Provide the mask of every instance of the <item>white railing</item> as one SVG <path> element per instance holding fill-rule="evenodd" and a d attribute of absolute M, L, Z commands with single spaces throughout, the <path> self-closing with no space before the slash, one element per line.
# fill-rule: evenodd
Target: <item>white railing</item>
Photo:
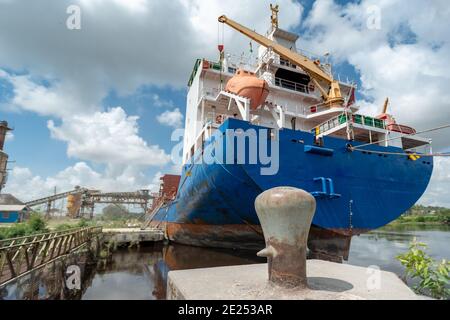
<path fill-rule="evenodd" d="M 351 123 L 367 126 L 384 130 L 386 129 L 385 122 L 384 120 L 378 119 L 372 117 L 355 114 L 348 114 L 344 112 L 341 114 L 320 124 L 313 129 L 317 134 L 321 134 L 326 132 L 340 125 L 344 124 L 348 122 L 351 117 Z"/>
<path fill-rule="evenodd" d="M 225 66 L 226 64 L 228 68 L 234 68 L 236 69 L 241 68 L 252 71 L 256 69 L 259 64 L 259 59 L 252 54 L 248 55 L 242 54 L 243 55 L 227 54 L 225 58 L 226 60 Z M 227 71 L 229 70 L 225 70 L 223 71 Z"/>
<path fill-rule="evenodd" d="M 326 60 L 326 56 L 325 55 L 321 55 L 302 49 L 301 49 L 297 47 L 296 49 L 298 53 L 312 60 L 316 60 L 318 59 L 322 61 L 324 61 Z"/>
<path fill-rule="evenodd" d="M 288 80 L 276 77 L 275 76 L 275 80 L 274 84 L 279 87 L 295 91 L 309 94 L 310 92 L 308 86 L 304 85 L 305 84 L 295 82 Z"/>
<path fill-rule="evenodd" d="M 274 64 L 280 64 L 280 56 L 272 51 L 273 50 L 266 49 L 266 50 L 261 59 L 263 63 L 267 63 L 272 59 Z"/>
<path fill-rule="evenodd" d="M 218 88 L 203 88 L 200 93 L 200 97 L 199 102 L 201 101 L 203 97 L 210 97 L 215 99 L 217 97 L 221 90 Z"/>
<path fill-rule="evenodd" d="M 326 111 L 330 110 L 330 107 L 328 105 L 320 104 L 316 104 L 318 105 L 306 106 L 302 108 L 303 114 L 303 115 L 307 116 L 313 114 L 320 113 L 318 112 Z"/>
<path fill-rule="evenodd" d="M 338 116 L 324 122 L 320 124 L 313 129 L 314 130 L 316 135 L 324 133 L 338 126 L 347 122 L 346 118 L 341 119 L 343 118 L 340 117 L 345 117 L 345 113 Z"/>

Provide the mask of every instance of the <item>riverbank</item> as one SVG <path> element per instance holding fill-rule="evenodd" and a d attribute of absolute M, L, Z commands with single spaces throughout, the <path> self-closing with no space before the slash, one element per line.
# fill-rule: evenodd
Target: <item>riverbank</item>
<path fill-rule="evenodd" d="M 34 294 L 33 299 L 61 298 L 74 299 L 100 299 L 104 300 L 113 299 L 125 300 L 130 299 L 165 299 L 166 293 L 168 272 L 172 270 L 180 270 L 259 263 L 263 263 L 267 260 L 256 256 L 256 251 L 203 248 L 173 244 L 165 245 L 161 243 L 152 243 L 136 248 L 119 248 L 112 254 L 107 263 L 98 264 L 93 270 L 82 274 L 82 294 L 71 296 L 61 296 L 61 291 L 53 287 L 54 282 L 48 278 L 40 280 L 35 278 L 37 284 L 41 285 L 42 290 Z M 408 251 L 409 245 L 413 239 L 428 244 L 428 252 L 435 260 L 450 259 L 450 226 L 423 225 L 417 226 L 401 225 L 397 227 L 383 228 L 369 233 L 354 237 L 352 241 L 349 259 L 347 263 L 363 267 L 376 266 L 383 270 L 393 272 L 402 279 L 405 269 L 395 257 Z M 4 299 L 20 299 L 14 295 L 19 288 L 8 287 L 3 294 Z M 60 272 L 54 275 L 61 277 Z M 415 284 L 411 282 L 407 284 L 411 286 Z"/>
<path fill-rule="evenodd" d="M 93 220 L 79 219 L 72 219 L 64 217 L 60 217 L 48 219 L 44 219 L 40 214 L 33 214 L 27 221 L 18 223 L 0 224 L 0 240 L 31 235 L 39 233 L 44 233 L 54 231 L 63 231 L 68 229 L 92 226 L 106 228 L 139 228 L 143 222 L 138 219 L 123 219 L 105 220 L 101 218 L 94 218 Z"/>
<path fill-rule="evenodd" d="M 415 205 L 408 210 L 397 219 L 390 223 L 389 225 L 409 224 L 413 224 L 444 225 L 450 225 L 450 209 L 448 208 L 432 206 L 424 206 L 419 204 Z"/>
<path fill-rule="evenodd" d="M 446 225 L 450 226 L 450 214 L 442 214 L 438 215 L 432 214 L 427 215 L 402 215 L 397 219 L 385 226 L 387 227 L 391 226 L 404 225 Z"/>

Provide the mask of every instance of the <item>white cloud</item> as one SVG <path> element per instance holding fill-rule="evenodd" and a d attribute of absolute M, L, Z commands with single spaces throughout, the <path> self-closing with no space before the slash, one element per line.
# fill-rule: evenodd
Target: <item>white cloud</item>
<path fill-rule="evenodd" d="M 157 116 L 157 120 L 162 124 L 176 128 L 180 128 L 182 125 L 183 116 L 178 107 L 172 111 L 166 111 L 161 114 Z"/>
<path fill-rule="evenodd" d="M 109 188 L 113 187 L 118 189 L 147 184 L 148 178 L 144 172 L 145 167 L 166 165 L 171 159 L 158 145 L 149 145 L 140 135 L 136 116 L 128 116 L 122 108 L 118 107 L 102 112 L 100 107 L 92 106 L 87 107 L 80 102 L 74 92 L 66 92 L 59 87 L 59 83 L 40 82 L 28 75 L 16 75 L 10 74 L 0 69 L 0 77 L 8 81 L 12 84 L 14 96 L 11 102 L 7 106 L 10 110 L 17 111 L 24 110 L 33 111 L 41 115 L 54 115 L 61 119 L 61 124 L 57 125 L 53 120 L 49 120 L 47 125 L 52 137 L 67 142 L 67 155 L 78 160 L 90 161 L 107 165 L 104 173 L 99 173 L 92 170 L 86 163 L 82 162 L 61 172 L 57 176 L 44 179 L 32 176 L 29 170 L 18 167 L 15 173 L 20 178 L 23 174 L 28 173 L 24 179 L 14 186 L 15 179 L 10 180 L 7 185 L 15 192 L 24 196 L 49 194 L 54 185 L 60 190 L 69 189 L 78 184 L 88 185 L 94 188 L 104 187 Z M 169 101 L 165 101 L 155 94 L 150 94 L 151 100 L 156 106 L 161 107 L 173 104 Z M 43 188 L 34 188 L 41 184 Z M 13 137 L 7 136 L 9 142 Z M 28 193 L 29 189 L 36 190 Z M 23 190 L 18 186 L 23 185 Z"/>
<path fill-rule="evenodd" d="M 77 115 L 70 118 L 63 119 L 62 124 L 58 127 L 52 120 L 48 121 L 48 127 L 53 138 L 64 141 L 68 143 L 67 153 L 69 157 L 74 157 L 79 159 L 92 161 L 100 163 L 119 165 L 163 165 L 169 162 L 170 158 L 158 145 L 148 145 L 138 134 L 137 116 L 128 116 L 121 107 L 116 107 L 104 112 L 96 112 L 91 115 Z"/>
<path fill-rule="evenodd" d="M 330 0 L 319 0 L 314 3 L 312 10 L 306 19 L 304 25 L 307 29 L 303 43 L 309 50 L 320 53 L 329 51 L 337 62 L 346 60 L 361 74 L 362 92 L 368 100 L 360 103 L 363 107 L 360 111 L 372 114 L 379 113 L 384 100 L 388 96 L 391 102 L 389 110 L 399 122 L 411 125 L 421 130 L 441 125 L 450 119 L 450 75 L 446 70 L 450 69 L 450 36 L 446 30 L 450 29 L 450 11 L 446 1 L 434 1 L 432 5 L 425 5 L 423 1 L 408 1 L 408 5 L 399 0 L 382 1 L 378 2 L 367 0 L 356 3 L 350 3 L 341 6 Z M 369 29 L 366 24 L 371 14 L 366 10 L 371 4 L 380 8 L 381 18 L 380 29 Z M 444 132 L 437 134 L 431 134 L 436 148 L 447 147 L 449 142 Z"/>
<path fill-rule="evenodd" d="M 128 10 L 134 13 L 148 13 L 147 0 L 79 0 L 80 4 L 85 8 L 92 10 L 95 10 L 95 5 L 114 5 Z"/>
<path fill-rule="evenodd" d="M 77 89 L 83 89 L 76 86 L 72 86 L 69 81 L 61 82 L 54 80 L 46 81 L 45 85 L 34 79 L 29 75 L 18 75 L 10 74 L 0 69 L 0 78 L 8 82 L 12 85 L 12 92 L 13 96 L 11 100 L 2 107 L 12 111 L 20 111 L 22 110 L 35 112 L 40 115 L 63 117 L 70 116 L 74 114 L 87 113 L 91 111 L 99 110 L 98 105 L 95 105 L 89 100 L 96 101 L 101 98 L 98 94 L 93 97 L 87 97 L 83 99 L 83 94 Z"/>
<path fill-rule="evenodd" d="M 447 157 L 443 158 L 434 158 L 434 169 L 431 181 L 424 195 L 419 202 L 426 205 L 437 206 L 442 206 L 450 208 L 450 158 Z"/>
<path fill-rule="evenodd" d="M 49 122 L 49 127 L 55 138 L 68 142 L 68 155 L 104 163 L 117 162 L 107 169 L 117 174 L 127 161 L 141 165 L 140 154 L 153 154 L 147 164 L 163 163 L 166 155 L 156 146 L 148 146 L 132 128 L 136 121 L 125 115 L 112 119 L 111 111 L 101 112 L 100 103 L 110 90 L 116 90 L 120 94 L 131 94 L 141 85 L 150 84 L 180 88 L 184 87 L 196 58 L 217 59 L 217 16 L 223 13 L 263 34 L 269 24 L 268 4 L 272 1 L 222 1 L 181 0 L 175 1 L 118 0 L 110 1 L 101 0 L 59 1 L 42 0 L 29 2 L 21 1 L 0 1 L 0 59 L 2 67 L 30 72 L 25 76 L 14 76 L 0 71 L 0 76 L 14 83 L 15 93 L 12 107 L 63 118 L 61 126 Z M 390 110 L 398 121 L 422 129 L 439 125 L 450 120 L 450 77 L 447 72 L 450 68 L 450 8 L 446 0 L 437 0 L 429 4 L 419 0 L 404 1 L 394 0 L 352 2 L 341 7 L 330 0 L 317 0 L 303 25 L 306 31 L 299 40 L 298 46 L 317 53 L 331 52 L 336 61 L 347 61 L 361 73 L 362 91 L 367 99 L 361 102 L 362 112 L 377 113 L 385 97 L 389 95 L 391 102 Z M 94 114 L 99 122 L 114 120 L 114 128 L 126 127 L 132 138 L 120 137 L 121 142 L 132 143 L 131 156 L 112 149 L 115 144 L 107 127 L 101 123 L 98 129 L 85 114 Z M 280 0 L 280 21 L 283 28 L 299 25 L 302 11 L 301 4 L 288 0 Z M 225 49 L 229 52 L 239 54 L 248 48 L 249 39 L 225 26 Z M 82 30 L 72 31 L 65 28 L 66 9 L 69 4 L 80 4 L 82 11 Z M 367 29 L 367 7 L 374 4 L 381 9 L 381 30 Z M 436 160 L 435 172 L 429 190 L 433 190 L 434 180 L 448 178 L 449 167 L 446 161 Z M 435 143 L 435 151 L 448 146 L 448 132 L 431 135 Z M 172 109 L 173 105 L 154 96 L 150 99 L 153 105 Z M 437 184 L 442 192 L 435 200 L 445 203 L 449 195 Z M 83 136 L 75 124 L 87 126 L 89 135 Z M 35 79 L 41 77 L 52 80 L 48 85 L 39 84 Z M 103 156 L 94 149 L 95 144 L 109 156 Z M 408 42 L 408 32 L 414 34 L 413 41 Z M 36 19 L 44 9 L 45 19 Z"/>
<path fill-rule="evenodd" d="M 6 135 L 5 140 L 6 142 L 10 142 L 14 141 L 15 136 L 14 135 L 12 132 L 8 132 Z"/>
<path fill-rule="evenodd" d="M 163 99 L 157 94 L 151 94 L 150 97 L 151 105 L 153 106 L 162 108 L 163 107 L 171 107 L 173 106 L 173 102 L 172 101 L 168 101 L 164 99 Z"/>
<path fill-rule="evenodd" d="M 86 162 L 79 162 L 70 166 L 53 176 L 45 177 L 34 175 L 30 169 L 18 166 L 15 166 L 9 175 L 7 184 L 4 190 L 5 193 L 12 193 L 18 198 L 23 201 L 28 201 L 49 195 L 54 193 L 54 188 L 57 187 L 57 192 L 62 192 L 72 190 L 76 185 L 92 189 L 99 189 L 104 192 L 125 191 L 134 191 L 142 189 L 148 189 L 155 191 L 158 189 L 161 172 L 157 172 L 149 185 L 146 175 L 132 167 L 127 167 L 120 175 L 115 176 L 108 170 L 101 172 L 95 171 Z"/>
<path fill-rule="evenodd" d="M 312 10 L 303 24 L 307 29 L 301 44 L 311 51 L 319 53 L 330 52 L 336 62 L 346 61 L 360 73 L 361 86 L 360 91 L 365 96 L 365 100 L 359 101 L 361 112 L 375 115 L 379 113 L 385 97 L 389 97 L 391 102 L 388 112 L 392 113 L 399 123 L 403 123 L 415 127 L 418 131 L 439 126 L 448 123 L 450 119 L 450 75 L 448 71 L 450 67 L 450 33 L 450 8 L 446 0 L 434 1 L 429 4 L 419 0 L 408 1 L 394 0 L 375 1 L 365 0 L 340 6 L 331 0 L 319 0 L 314 3 Z M 450 163 L 448 159 L 436 158 L 434 172 L 429 187 L 420 202 L 450 206 L 449 199 Z M 425 135 L 433 139 L 434 150 L 438 151 L 449 147 L 449 129 Z M 367 7 L 374 5 L 380 9 L 381 17 L 380 29 L 367 29 L 368 14 Z"/>
<path fill-rule="evenodd" d="M 98 110 L 97 107 L 111 89 L 123 95 L 134 93 L 139 86 L 146 84 L 161 86 L 185 87 L 196 58 L 217 59 L 217 17 L 224 13 L 264 33 L 269 24 L 269 0 L 260 1 L 250 0 L 232 1 L 225 4 L 219 0 L 208 1 L 198 0 L 159 1 L 137 0 L 132 1 L 118 0 L 110 1 L 100 0 L 43 0 L 30 2 L 16 1 L 0 3 L 0 65 L 15 70 L 26 70 L 32 75 L 58 80 L 54 85 L 46 90 L 40 87 L 34 88 L 27 78 L 15 78 L 23 88 L 30 87 L 30 94 L 20 96 L 20 103 L 25 109 L 59 116 L 71 110 Z M 280 21 L 284 27 L 293 26 L 299 23 L 302 9 L 301 5 L 291 0 L 280 0 Z M 248 47 L 248 40 L 237 32 L 226 29 L 225 42 L 226 50 L 239 54 Z M 81 7 L 81 30 L 67 30 L 65 21 L 68 17 L 66 10 L 72 3 Z M 34 103 L 44 96 L 45 107 L 37 107 Z M 34 19 L 45 12 L 45 19 Z"/>
<path fill-rule="evenodd" d="M 2 106 L 3 109 L 31 111 L 43 116 L 57 117 L 58 122 L 48 121 L 48 127 L 53 138 L 67 142 L 67 154 L 77 159 L 105 164 L 105 172 L 94 171 L 86 162 L 79 162 L 51 177 L 34 176 L 29 169 L 18 166 L 12 172 L 7 188 L 25 199 L 51 193 L 55 184 L 60 189 L 70 189 L 76 184 L 98 188 L 116 188 L 120 190 L 127 187 L 145 185 L 148 181 L 144 169 L 150 165 L 164 165 L 170 159 L 159 146 L 147 144 L 138 134 L 137 118 L 127 115 L 121 107 L 105 111 L 101 107 L 102 101 L 111 90 L 123 96 L 137 93 L 136 89 L 144 85 L 169 86 L 177 89 L 185 87 L 196 58 L 217 59 L 217 17 L 223 13 L 264 33 L 269 24 L 269 0 L 259 1 L 251 0 L 233 1 L 224 5 L 223 1 L 182 0 L 174 1 L 125 0 L 56 0 L 27 1 L 0 1 L 0 77 L 12 84 L 14 97 Z M 280 0 L 280 20 L 283 27 L 295 26 L 299 23 L 302 10 L 301 5 L 291 0 Z M 180 127 L 183 117 L 179 109 L 174 109 L 172 101 L 165 101 L 156 94 L 149 98 L 149 105 L 170 109 L 162 122 L 170 126 Z M 225 47 L 227 51 L 239 54 L 248 47 L 248 39 L 236 32 L 225 27 Z M 81 6 L 81 30 L 70 30 L 66 29 L 67 7 L 73 4 Z M 18 75 L 9 70 L 21 71 Z M 149 185 L 155 187 L 155 180 Z"/>

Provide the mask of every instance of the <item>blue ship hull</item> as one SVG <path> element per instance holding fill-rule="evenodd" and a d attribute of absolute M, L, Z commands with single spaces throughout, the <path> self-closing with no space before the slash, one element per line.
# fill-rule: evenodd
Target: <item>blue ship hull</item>
<path fill-rule="evenodd" d="M 262 191 L 279 186 L 290 186 L 299 188 L 314 194 L 317 201 L 317 208 L 313 220 L 308 247 L 319 254 L 347 257 L 351 236 L 357 234 L 381 227 L 398 217 L 416 203 L 426 189 L 432 173 L 433 165 L 431 158 L 421 158 L 414 161 L 405 156 L 381 154 L 376 152 L 403 152 L 401 148 L 372 145 L 363 148 L 371 152 L 349 151 L 347 147 L 349 141 L 331 137 L 324 137 L 322 147 L 317 147 L 314 143 L 314 135 L 308 132 L 286 129 L 281 129 L 279 133 L 279 171 L 274 175 L 261 175 L 262 164 L 207 164 L 201 163 L 184 165 L 176 199 L 159 209 L 154 218 L 154 223 L 164 223 L 170 240 L 186 244 L 217 247 L 262 248 L 263 238 L 257 215 L 254 208 L 254 200 Z M 236 119 L 228 119 L 214 134 L 213 139 L 225 133 L 227 129 L 260 129 L 264 128 Z M 214 155 L 213 143 L 206 140 L 203 154 Z M 194 160 L 202 155 L 200 150 L 193 156 Z M 356 147 L 358 142 L 350 142 Z"/>

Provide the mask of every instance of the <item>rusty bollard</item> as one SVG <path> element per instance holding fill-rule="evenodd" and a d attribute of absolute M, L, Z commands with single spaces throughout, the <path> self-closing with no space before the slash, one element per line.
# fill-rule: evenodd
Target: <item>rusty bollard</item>
<path fill-rule="evenodd" d="M 307 288 L 306 267 L 306 251 L 308 234 L 316 206 L 315 198 L 309 193 L 303 190 L 291 187 L 277 187 L 268 190 L 260 194 L 255 201 L 255 208 L 261 224 L 262 229 L 264 233 L 266 248 L 257 253 L 258 256 L 267 257 L 268 261 L 269 281 L 284 287 L 292 287 Z"/>

